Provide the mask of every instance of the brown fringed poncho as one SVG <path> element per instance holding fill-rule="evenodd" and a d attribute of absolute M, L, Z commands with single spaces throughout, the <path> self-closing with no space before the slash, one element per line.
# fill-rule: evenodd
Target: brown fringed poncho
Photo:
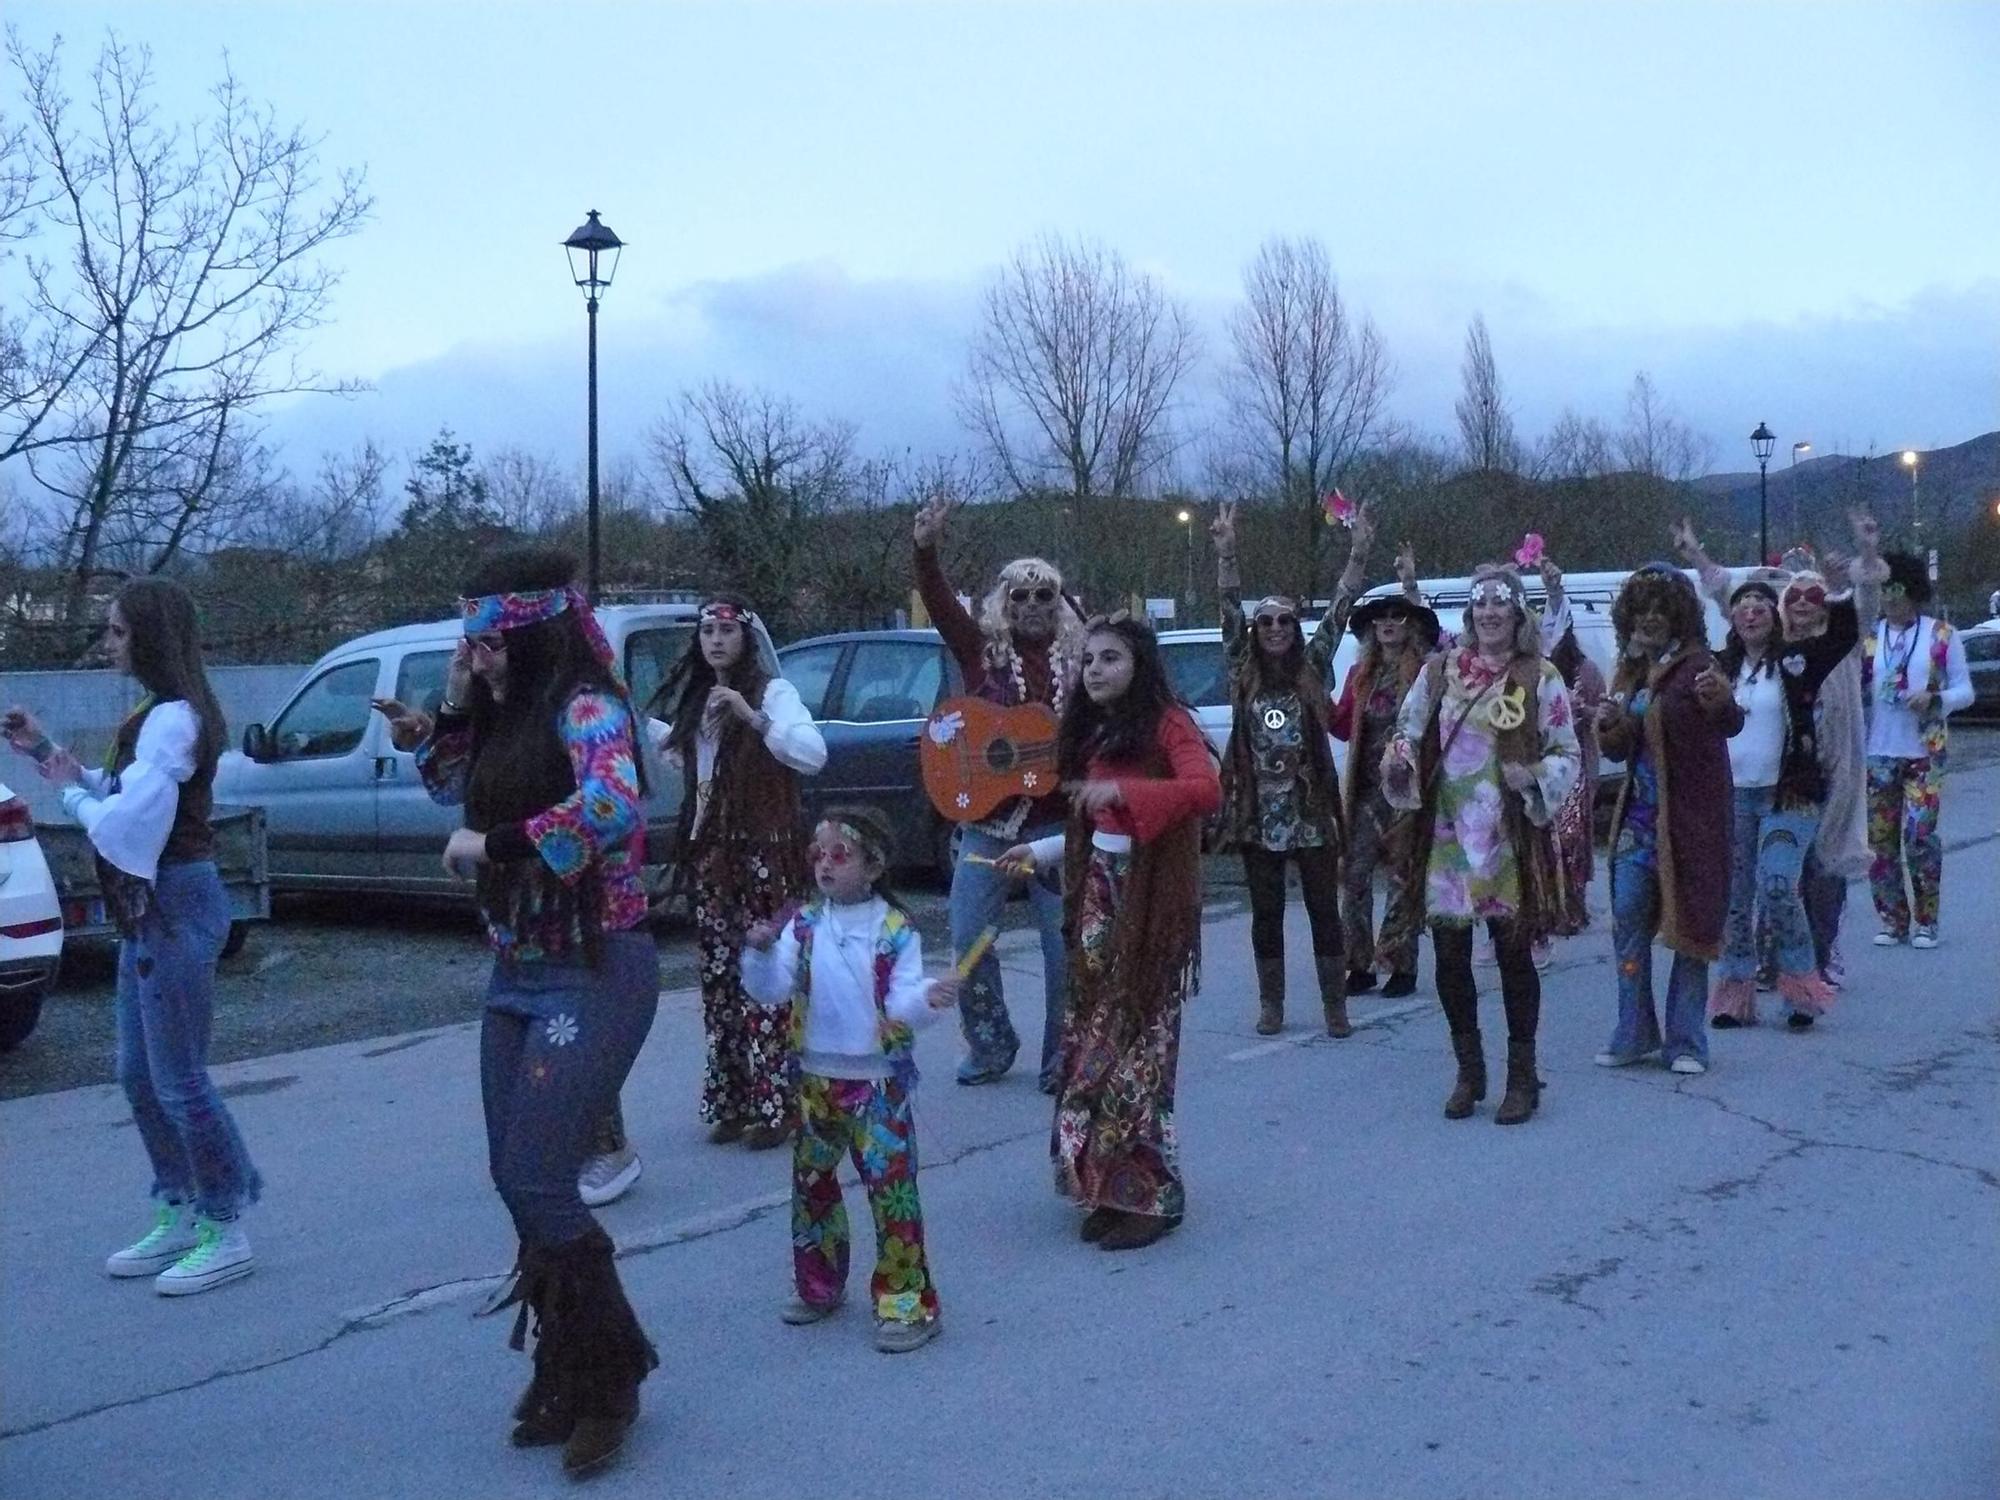
<path fill-rule="evenodd" d="M 1118 781 L 1123 803 L 1093 817 L 1071 813 L 1065 841 L 1065 934 L 1074 954 L 1079 932 L 1084 877 L 1095 831 L 1131 836 L 1132 858 L 1113 932 L 1111 962 L 1098 972 L 1072 960 L 1075 1008 L 1082 1014 L 1105 1002 L 1151 1012 L 1167 1001 L 1185 999 L 1198 985 L 1201 908 L 1200 836 L 1202 819 L 1221 805 L 1221 786 L 1215 762 L 1200 731 L 1187 711 L 1171 707 L 1162 717 L 1151 754 L 1140 764 L 1094 760 L 1088 768 L 1088 779 Z"/>

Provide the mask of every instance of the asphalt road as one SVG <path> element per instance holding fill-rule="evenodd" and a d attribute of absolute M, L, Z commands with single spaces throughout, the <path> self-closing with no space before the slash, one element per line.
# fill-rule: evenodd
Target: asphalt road
<path fill-rule="evenodd" d="M 1452 1066 L 1435 1000 L 1361 1003 L 1357 1036 L 1337 1044 L 1300 1023 L 1278 1039 L 1256 1038 L 1245 917 L 1219 911 L 1206 927 L 1205 987 L 1187 1016 L 1178 1116 L 1191 1202 L 1187 1224 L 1155 1248 L 1115 1257 L 1077 1243 L 1075 1214 L 1050 1193 L 1047 1103 L 1024 1073 L 985 1090 L 954 1089 L 949 1025 L 920 1039 L 922 1187 L 947 1333 L 931 1347 L 894 1361 L 874 1353 L 858 1310 L 805 1330 L 777 1321 L 789 1277 L 784 1162 L 703 1142 L 695 1116 L 701 1029 L 692 993 L 671 989 L 625 1098 L 647 1176 L 606 1214 L 634 1300 L 664 1355 L 628 1453 L 591 1487 L 598 1495 L 1528 1496 L 1991 1497 L 2000 1471 L 2000 996 L 1986 936 L 2000 891 L 2000 769 L 1961 765 L 1946 800 L 1945 947 L 1929 954 L 1867 946 L 1864 911 L 1849 929 L 1850 985 L 1829 1019 L 1805 1035 L 1772 1026 L 1719 1035 L 1706 1077 L 1590 1065 L 1610 1026 L 1612 975 L 1602 930 L 1563 945 L 1546 982 L 1542 1114 L 1518 1130 L 1440 1118 Z M 121 1096 L 99 1085 L 0 1103 L 8 1170 L 0 1180 L 0 1492 L 14 1500 L 73 1495 L 528 1495 L 562 1486 L 552 1453 L 510 1450 L 505 1413 L 527 1372 L 496 1323 L 466 1316 L 512 1254 L 505 1218 L 483 1175 L 473 1026 L 273 1055 L 219 1070 L 271 1189 L 249 1222 L 259 1273 L 207 1296 L 172 1300 L 101 1276 L 101 1257 L 141 1226 L 145 1176 Z M 1034 946 L 1015 933 L 1001 943 L 1010 982 L 1034 991 Z M 1303 921 L 1293 910 L 1294 986 L 1307 974 Z"/>

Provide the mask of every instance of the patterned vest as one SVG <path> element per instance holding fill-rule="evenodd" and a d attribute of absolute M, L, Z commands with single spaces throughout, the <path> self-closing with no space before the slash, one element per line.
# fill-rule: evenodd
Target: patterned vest
<path fill-rule="evenodd" d="M 1936 769 L 1942 771 L 1946 763 L 1948 742 L 1946 719 L 1939 700 L 1945 676 L 1952 626 L 1940 619 L 1932 618 L 1925 687 L 1933 701 L 1919 718 L 1921 736 L 1929 758 Z M 1879 623 L 1868 631 L 1862 642 L 1863 701 L 1867 713 L 1874 712 L 1877 656 L 1883 645 L 1884 627 Z M 1894 685 L 1898 696 L 1906 696 L 1910 690 L 1908 664 L 1907 660 L 1897 664 Z"/>
<path fill-rule="evenodd" d="M 876 942 L 873 967 L 874 993 L 878 1018 L 878 1033 L 883 1054 L 891 1064 L 892 1074 L 907 1087 L 919 1081 L 912 1050 L 914 1034 L 911 1028 L 888 1018 L 886 1002 L 896 961 L 916 936 L 906 916 L 891 904 Z M 791 1070 L 796 1074 L 803 1051 L 811 992 L 811 968 L 814 933 L 826 906 L 819 900 L 797 912 L 792 929 L 799 947 L 788 1043 Z"/>

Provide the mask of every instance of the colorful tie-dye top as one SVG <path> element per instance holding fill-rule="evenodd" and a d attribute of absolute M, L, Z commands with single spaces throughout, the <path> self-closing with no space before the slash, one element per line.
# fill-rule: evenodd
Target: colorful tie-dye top
<path fill-rule="evenodd" d="M 570 697 L 557 728 L 568 754 L 577 790 L 534 816 L 487 831 L 488 866 L 479 883 L 480 903 L 494 951 L 502 957 L 524 960 L 588 955 L 598 933 L 627 930 L 642 923 L 649 909 L 642 879 L 645 836 L 632 713 L 616 694 L 586 688 Z M 472 764 L 470 719 L 441 720 L 415 754 L 421 777 L 433 800 L 449 805 L 463 804 Z"/>

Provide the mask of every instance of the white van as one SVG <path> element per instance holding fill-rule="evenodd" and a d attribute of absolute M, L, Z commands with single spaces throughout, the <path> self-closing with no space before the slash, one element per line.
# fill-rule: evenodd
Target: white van
<path fill-rule="evenodd" d="M 339 646 L 310 667 L 269 725 L 248 726 L 241 749 L 222 756 L 214 787 L 217 802 L 262 807 L 266 812 L 271 885 L 278 890 L 348 889 L 463 896 L 465 888 L 445 875 L 439 862 L 444 843 L 460 823 L 460 809 L 434 804 L 420 782 L 413 755 L 391 746 L 385 720 L 372 710 L 372 699 L 389 696 L 429 711 L 441 700 L 448 661 L 463 635 L 462 622 L 454 619 L 376 631 Z M 695 602 L 600 606 L 597 616 L 641 711 L 690 642 L 699 612 Z M 671 767 L 648 789 L 648 864 L 667 858 L 682 793 L 679 775 Z M 778 672 L 773 645 L 759 624 L 756 645 L 769 671 Z"/>

